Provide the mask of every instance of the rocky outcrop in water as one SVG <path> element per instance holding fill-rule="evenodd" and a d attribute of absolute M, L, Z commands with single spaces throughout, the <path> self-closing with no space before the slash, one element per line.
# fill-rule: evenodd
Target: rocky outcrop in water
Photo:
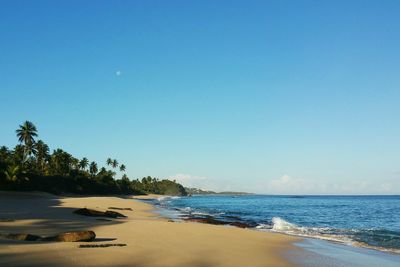
<path fill-rule="evenodd" d="M 208 216 L 210 217 L 193 217 L 185 219 L 186 221 L 202 223 L 217 225 L 228 225 L 237 227 L 242 228 L 251 228 L 255 226 L 251 224 L 243 222 L 235 221 L 225 221 L 213 218 L 214 217 Z"/>

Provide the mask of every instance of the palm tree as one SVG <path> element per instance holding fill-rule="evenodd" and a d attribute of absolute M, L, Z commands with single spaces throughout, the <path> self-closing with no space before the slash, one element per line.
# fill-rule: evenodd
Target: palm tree
<path fill-rule="evenodd" d="M 12 159 L 14 163 L 20 166 L 22 166 L 24 162 L 24 146 L 20 144 L 17 144 L 12 152 Z"/>
<path fill-rule="evenodd" d="M 19 170 L 19 166 L 9 166 L 5 172 L 4 170 L 4 173 L 6 177 L 7 180 L 11 182 L 15 182 L 18 178 L 17 175 L 18 177 Z"/>
<path fill-rule="evenodd" d="M 0 154 L 3 159 L 7 157 L 9 153 L 9 151 L 7 147 L 5 146 L 1 146 L 0 149 Z"/>
<path fill-rule="evenodd" d="M 79 170 L 80 166 L 80 162 L 79 159 L 72 157 L 71 158 L 71 163 L 72 167 L 76 170 Z"/>
<path fill-rule="evenodd" d="M 0 166 L 3 161 L 3 163 L 10 162 L 12 159 L 12 154 L 6 146 L 1 146 L 0 149 Z"/>
<path fill-rule="evenodd" d="M 118 167 L 118 163 L 119 164 L 117 160 L 115 158 L 112 162 L 112 167 L 114 168 Z"/>
<path fill-rule="evenodd" d="M 131 185 L 131 183 L 127 175 L 125 173 L 120 180 L 118 182 L 123 193 L 124 193 L 128 194 L 132 192 Z"/>
<path fill-rule="evenodd" d="M 98 171 L 97 163 L 95 162 L 91 162 L 89 167 L 89 171 L 92 176 L 96 175 Z"/>
<path fill-rule="evenodd" d="M 44 172 L 45 164 L 49 157 L 49 149 L 48 145 L 43 142 L 42 140 L 38 140 L 35 145 L 36 151 L 37 151 L 36 156 L 37 164 L 37 168 L 39 171 L 39 172 L 43 174 Z"/>
<path fill-rule="evenodd" d="M 85 170 L 89 163 L 88 159 L 85 157 L 79 162 L 79 167 L 83 170 Z"/>
<path fill-rule="evenodd" d="M 34 147 L 35 141 L 34 137 L 37 137 L 37 131 L 36 127 L 33 123 L 29 121 L 25 121 L 22 125 L 19 125 L 19 129 L 16 130 L 16 132 L 19 142 L 24 143 L 24 155 L 26 160 L 26 156 L 37 153 Z"/>
<path fill-rule="evenodd" d="M 107 165 L 111 166 L 113 164 L 113 160 L 110 158 L 108 158 L 106 162 L 107 164 Z"/>
<path fill-rule="evenodd" d="M 126 170 L 126 166 L 123 164 L 121 164 L 120 167 L 120 171 L 123 172 Z"/>
<path fill-rule="evenodd" d="M 70 173 L 72 164 L 73 163 L 73 159 L 72 155 L 66 152 L 61 149 L 58 149 L 54 150 L 50 158 L 50 172 L 53 174 L 57 175 L 66 176 Z"/>

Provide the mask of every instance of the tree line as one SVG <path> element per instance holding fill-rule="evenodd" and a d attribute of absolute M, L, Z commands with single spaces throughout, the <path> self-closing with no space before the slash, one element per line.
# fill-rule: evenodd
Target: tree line
<path fill-rule="evenodd" d="M 187 195 L 184 187 L 175 181 L 155 179 L 149 176 L 141 179 L 130 180 L 125 172 L 126 168 L 125 164 L 119 163 L 117 159 L 107 158 L 105 161 L 106 167 L 99 167 L 99 164 L 94 161 L 90 161 L 85 157 L 78 159 L 62 149 L 58 148 L 51 153 L 49 147 L 44 141 L 37 139 L 38 133 L 36 126 L 31 121 L 26 121 L 15 131 L 19 142 L 12 150 L 5 146 L 0 146 L 0 190 L 32 191 L 32 190 L 48 192 L 58 194 L 66 193 L 89 194 L 146 194 L 150 193 L 174 195 Z M 116 178 L 118 173 L 122 176 L 118 179 Z"/>

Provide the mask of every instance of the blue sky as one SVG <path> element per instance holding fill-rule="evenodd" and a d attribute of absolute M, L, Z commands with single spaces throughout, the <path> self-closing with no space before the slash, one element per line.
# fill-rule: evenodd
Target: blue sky
<path fill-rule="evenodd" d="M 0 2 L 0 41 L 1 143 L 13 148 L 16 143 L 15 130 L 25 119 L 34 122 L 38 128 L 40 136 L 53 149 L 60 147 L 78 157 L 85 156 L 102 164 L 108 156 L 127 164 L 127 173 L 132 179 L 147 175 L 175 178 L 187 185 L 219 190 L 242 190 L 262 193 L 331 194 L 400 194 L 400 1 L 99 1 L 4 1 Z"/>

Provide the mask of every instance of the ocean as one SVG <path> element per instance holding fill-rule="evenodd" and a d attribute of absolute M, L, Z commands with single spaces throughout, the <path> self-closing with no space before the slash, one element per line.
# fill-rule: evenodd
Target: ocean
<path fill-rule="evenodd" d="M 193 218 L 212 218 L 216 220 L 227 222 L 245 223 L 255 230 L 277 232 L 298 236 L 332 241 L 356 247 L 364 247 L 396 254 L 400 254 L 400 196 L 278 196 L 256 195 L 199 195 L 190 197 L 162 197 L 153 201 L 163 215 L 178 221 Z"/>

